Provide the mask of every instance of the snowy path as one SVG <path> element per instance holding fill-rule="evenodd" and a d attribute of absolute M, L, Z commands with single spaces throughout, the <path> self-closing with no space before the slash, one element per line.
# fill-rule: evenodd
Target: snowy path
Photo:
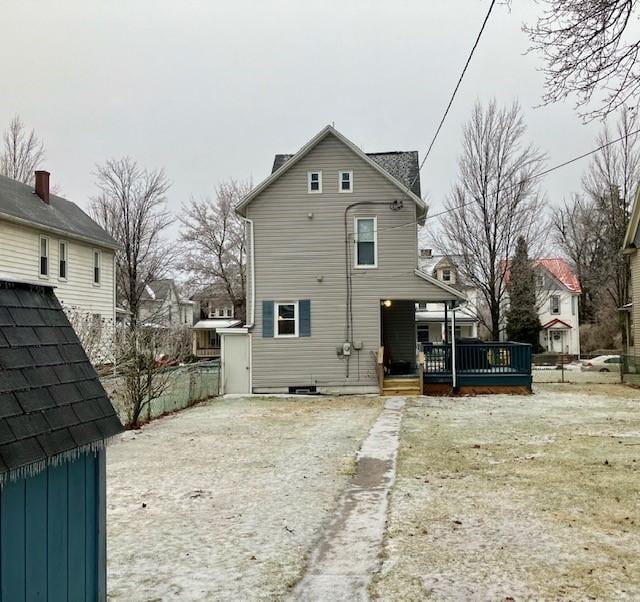
<path fill-rule="evenodd" d="M 311 557 L 307 573 L 293 592 L 293 599 L 306 601 L 325 600 L 368 600 L 368 585 L 380 564 L 379 554 L 384 534 L 389 493 L 395 479 L 397 454 L 404 399 L 396 397 L 387 399 L 383 411 L 371 429 L 358 455 L 358 463 L 355 475 L 340 499 L 334 514 Z"/>

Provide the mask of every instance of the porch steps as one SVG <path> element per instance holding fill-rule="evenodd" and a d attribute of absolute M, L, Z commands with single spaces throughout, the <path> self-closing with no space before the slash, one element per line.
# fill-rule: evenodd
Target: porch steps
<path fill-rule="evenodd" d="M 383 395 L 387 396 L 420 396 L 420 381 L 419 377 L 399 377 L 397 378 L 391 377 L 389 378 L 384 378 L 383 385 Z"/>

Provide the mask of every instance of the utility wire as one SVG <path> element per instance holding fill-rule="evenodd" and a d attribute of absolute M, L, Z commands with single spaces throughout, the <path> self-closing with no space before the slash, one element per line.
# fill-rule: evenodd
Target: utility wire
<path fill-rule="evenodd" d="M 618 138 L 607 142 L 589 151 L 527 177 L 503 189 L 503 192 L 507 192 L 513 188 L 515 188 L 529 181 L 540 178 L 552 172 L 578 161 L 594 154 L 612 145 L 620 142 L 630 137 L 640 133 L 640 129 L 630 132 Z M 427 216 L 426 219 L 432 219 L 457 210 L 474 203 L 474 200 L 469 201 Z M 377 232 L 401 228 L 417 224 L 416 220 L 407 223 L 387 228 L 378 229 Z"/>
<path fill-rule="evenodd" d="M 415 183 L 418 178 L 423 167 L 433 147 L 440 132 L 457 93 L 475 51 L 478 45 L 493 8 L 495 4 L 496 0 L 492 0 L 481 27 L 461 73 L 439 124 L 416 174 L 408 190 L 412 190 Z"/>

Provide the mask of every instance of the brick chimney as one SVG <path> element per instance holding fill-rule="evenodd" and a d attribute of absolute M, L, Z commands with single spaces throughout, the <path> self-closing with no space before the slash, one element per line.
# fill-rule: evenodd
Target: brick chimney
<path fill-rule="evenodd" d="M 35 170 L 35 192 L 45 203 L 49 204 L 49 192 L 50 194 L 49 183 L 50 174 L 48 171 L 40 170 Z"/>

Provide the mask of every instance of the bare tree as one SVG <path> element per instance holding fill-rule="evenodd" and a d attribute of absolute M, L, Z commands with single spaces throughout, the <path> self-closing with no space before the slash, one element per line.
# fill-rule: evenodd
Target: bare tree
<path fill-rule="evenodd" d="M 180 238 L 184 269 L 188 272 L 191 282 L 201 286 L 215 284 L 225 290 L 234 307 L 235 316 L 242 319 L 245 313 L 246 295 L 246 248 L 244 224 L 235 212 L 233 207 L 252 189 L 252 184 L 248 182 L 231 180 L 220 185 L 217 190 L 215 198 L 193 199 L 185 206 L 179 219 L 182 224 Z"/>
<path fill-rule="evenodd" d="M 542 0 L 547 7 L 543 14 L 534 25 L 523 28 L 531 40 L 531 50 L 540 51 L 546 60 L 546 91 L 543 97 L 545 104 L 552 103 L 572 95 L 577 96 L 577 108 L 583 117 L 589 119 L 604 117 L 624 105 L 635 103 L 640 89 L 640 68 L 637 63 L 640 43 L 636 36 L 630 33 L 630 24 L 638 19 L 637 2 L 629 0 Z M 595 95 L 599 103 L 599 107 L 588 111 L 586 107 Z"/>
<path fill-rule="evenodd" d="M 597 299 L 601 284 L 601 276 L 603 272 L 604 258 L 603 248 L 606 244 L 601 234 L 603 228 L 602 217 L 596 209 L 595 203 L 591 198 L 576 194 L 570 201 L 565 201 L 563 205 L 553 210 L 552 221 L 552 237 L 554 241 L 571 263 L 574 268 L 582 290 L 579 307 L 581 322 L 590 322 L 595 319 Z"/>
<path fill-rule="evenodd" d="M 445 202 L 446 212 L 441 219 L 441 234 L 437 243 L 445 253 L 461 256 L 459 268 L 463 277 L 478 289 L 481 302 L 486 308 L 475 308 L 479 320 L 489 331 L 494 341 L 499 339 L 505 300 L 508 259 L 513 255 L 518 237 L 523 237 L 533 256 L 540 247 L 545 226 L 542 216 L 543 200 L 536 187 L 534 175 L 544 162 L 544 157 L 533 145 L 524 143 L 525 127 L 518 103 L 513 103 L 511 107 L 499 108 L 494 100 L 486 108 L 476 102 L 470 121 L 463 128 L 462 152 L 459 158 L 459 180 Z"/>
<path fill-rule="evenodd" d="M 97 166 L 97 185 L 100 194 L 92 199 L 90 209 L 92 215 L 123 247 L 116 253 L 117 275 L 117 292 L 131 315 L 130 327 L 134 330 L 139 316 L 140 300 L 146 285 L 164 276 L 172 263 L 173 253 L 170 247 L 162 238 L 163 233 L 174 220 L 167 209 L 166 193 L 170 185 L 162 169 L 150 170 L 142 169 L 133 158 L 110 159 L 103 165 Z"/>
<path fill-rule="evenodd" d="M 594 213 L 598 216 L 598 232 L 601 243 L 599 251 L 602 260 L 599 280 L 603 290 L 610 298 L 617 309 L 629 300 L 629 292 L 630 272 L 628 263 L 622 252 L 622 248 L 634 194 L 640 178 L 640 142 L 638 134 L 633 134 L 638 127 L 638 116 L 623 108 L 616 125 L 615 138 L 622 138 L 620 143 L 604 147 L 594 156 L 583 180 L 583 186 L 592 201 Z M 598 145 L 605 145 L 613 138 L 607 126 L 598 137 Z M 624 345 L 626 332 L 623 316 L 618 314 L 621 336 Z"/>
<path fill-rule="evenodd" d="M 11 121 L 8 127 L 3 134 L 3 151 L 0 157 L 0 174 L 27 184 L 32 183 L 35 171 L 45 158 L 45 147 L 37 137 L 34 130 L 27 132 L 21 119 L 17 114 Z"/>

